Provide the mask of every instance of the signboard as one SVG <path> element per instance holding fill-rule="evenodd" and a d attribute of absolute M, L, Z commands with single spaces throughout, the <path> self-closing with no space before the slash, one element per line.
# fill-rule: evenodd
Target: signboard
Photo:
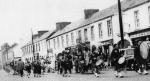
<path fill-rule="evenodd" d="M 148 32 L 144 32 L 133 35 L 130 36 L 130 38 L 135 38 L 145 36 L 150 35 L 150 31 L 146 31 Z"/>
<path fill-rule="evenodd" d="M 100 42 L 104 45 L 112 44 L 113 42 L 113 40 L 111 39 L 109 40 Z"/>

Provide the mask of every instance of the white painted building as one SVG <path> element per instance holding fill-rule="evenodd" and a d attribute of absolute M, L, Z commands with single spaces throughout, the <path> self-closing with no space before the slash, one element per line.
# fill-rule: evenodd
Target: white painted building
<path fill-rule="evenodd" d="M 23 53 L 22 57 L 25 61 L 25 59 L 30 59 L 28 60 L 33 61 L 33 45 L 34 43 L 34 54 L 37 56 L 39 56 L 39 58 L 46 58 L 48 56 L 47 49 L 47 45 L 46 38 L 52 33 L 50 32 L 45 32 L 41 35 L 38 34 L 36 38 L 35 37 L 33 41 L 35 42 L 32 44 L 30 41 L 29 43 L 25 45 L 21 48 Z"/>
<path fill-rule="evenodd" d="M 50 45 L 49 47 L 53 50 L 53 54 L 56 54 L 61 52 L 67 47 L 73 46 L 77 44 L 77 39 L 81 38 L 82 42 L 88 41 L 92 44 L 102 44 L 104 47 L 106 52 L 108 53 L 110 51 L 108 51 L 111 44 L 113 44 L 117 43 L 121 40 L 119 34 L 120 36 L 120 31 L 118 13 L 118 9 L 117 4 L 114 5 L 106 9 L 97 12 L 94 8 L 94 10 L 92 14 L 90 13 L 89 15 L 88 10 L 85 13 L 85 19 L 80 19 L 79 21 L 75 22 L 73 22 L 65 27 L 65 28 L 57 32 L 49 38 Z M 149 27 L 150 19 L 150 5 L 149 0 L 124 0 L 121 5 L 122 7 L 123 22 L 124 32 L 125 33 L 124 36 L 125 40 L 128 40 L 130 45 L 132 45 L 132 43 L 131 38 L 136 35 L 132 35 L 135 31 L 139 30 L 143 31 L 142 30 Z M 89 12 L 93 11 L 90 8 Z M 87 15 L 90 17 L 86 18 L 86 16 Z"/>

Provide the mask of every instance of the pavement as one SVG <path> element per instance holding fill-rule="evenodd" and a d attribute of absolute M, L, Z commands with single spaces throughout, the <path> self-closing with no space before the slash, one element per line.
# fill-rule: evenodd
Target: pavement
<path fill-rule="evenodd" d="M 42 76 L 42 77 L 37 78 L 33 77 L 33 76 L 32 74 L 30 78 L 29 78 L 25 76 L 23 77 L 21 77 L 17 75 L 13 75 L 8 73 L 3 70 L 0 70 L 0 81 L 150 81 L 150 75 L 149 73 L 149 75 L 140 75 L 133 71 L 128 71 L 125 73 L 125 77 L 123 78 L 116 78 L 114 75 L 114 71 L 112 70 L 106 71 L 102 71 L 100 75 L 99 73 L 100 77 L 96 78 L 93 74 L 77 74 L 73 73 L 70 77 L 61 77 L 63 76 L 56 73 L 46 73 L 43 75 Z M 149 72 L 150 73 L 150 70 Z"/>

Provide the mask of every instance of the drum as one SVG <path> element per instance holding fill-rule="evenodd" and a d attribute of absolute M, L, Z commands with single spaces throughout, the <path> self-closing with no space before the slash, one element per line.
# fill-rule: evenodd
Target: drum
<path fill-rule="evenodd" d="M 99 60 L 96 62 L 96 66 L 98 66 L 103 63 L 103 60 L 99 59 L 101 60 Z"/>
<path fill-rule="evenodd" d="M 119 58 L 118 62 L 119 64 L 123 64 L 125 61 L 125 57 L 120 57 L 122 58 Z"/>

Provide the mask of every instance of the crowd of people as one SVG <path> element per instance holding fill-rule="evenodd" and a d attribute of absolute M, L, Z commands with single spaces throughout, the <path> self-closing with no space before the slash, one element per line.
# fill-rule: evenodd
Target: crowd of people
<path fill-rule="evenodd" d="M 114 44 L 113 47 L 112 51 L 111 49 L 111 54 L 106 54 L 104 51 L 103 47 L 101 46 L 92 45 L 91 47 L 84 45 L 86 46 L 80 46 L 76 48 L 78 49 L 67 48 L 63 51 L 61 53 L 57 54 L 56 61 L 55 71 L 56 70 L 59 72 L 57 73 L 61 75 L 64 77 L 70 77 L 72 73 L 72 70 L 75 70 L 76 73 L 86 73 L 90 72 L 94 74 L 94 76 L 99 77 L 100 74 L 103 69 L 107 69 L 109 67 L 114 67 L 115 72 L 115 76 L 120 78 L 123 77 L 122 71 L 124 70 L 127 64 L 126 63 L 126 57 L 124 52 L 126 51 L 122 50 L 119 50 L 119 48 L 117 44 Z M 24 73 L 23 69 L 24 70 L 26 71 L 27 77 L 30 77 L 30 75 L 33 69 L 34 78 L 35 77 L 41 77 L 41 74 L 45 74 L 43 73 L 46 72 L 46 68 L 48 68 L 48 65 L 46 64 L 51 64 L 46 61 L 46 60 L 42 58 L 42 59 L 35 60 L 32 62 L 31 62 L 28 60 L 26 60 L 26 62 L 21 61 L 21 59 L 20 59 L 15 63 L 16 62 L 11 62 L 10 64 L 14 71 L 14 74 L 17 73 L 22 77 L 23 77 Z M 139 53 L 139 45 L 137 48 L 136 46 L 134 52 L 136 53 L 135 58 L 136 58 L 135 60 L 138 60 L 137 62 L 139 62 L 138 58 L 137 53 Z M 141 67 L 135 67 L 138 69 Z M 47 69 L 50 70 L 50 69 L 51 68 Z M 138 66 L 138 63 L 137 64 Z"/>
<path fill-rule="evenodd" d="M 34 77 L 41 77 L 42 74 L 44 74 L 44 72 L 48 71 L 46 72 L 50 72 L 50 67 L 49 66 L 50 62 L 46 61 L 45 59 L 41 58 L 42 59 L 35 60 L 32 62 L 30 62 L 27 58 L 25 62 L 23 62 L 20 58 L 18 61 L 14 61 L 10 62 L 10 65 L 13 70 L 13 75 L 20 75 L 21 77 L 25 76 L 25 75 L 29 78 L 31 74 L 32 71 L 34 75 Z"/>
<path fill-rule="evenodd" d="M 115 70 L 116 70 L 118 74 L 115 76 L 120 76 L 120 77 L 123 75 L 119 74 L 120 70 L 120 68 L 123 68 L 119 66 L 121 65 L 117 63 L 118 59 L 122 56 L 120 55 L 125 53 L 121 52 L 119 52 L 119 49 L 118 49 L 116 44 L 115 43 L 111 56 L 107 55 L 109 54 L 104 53 L 104 52 L 101 46 L 97 47 L 98 46 L 93 45 L 91 49 L 87 46 L 80 48 L 77 50 L 66 49 L 61 53 L 59 53 L 57 57 L 58 67 L 58 73 L 63 75 L 64 76 L 70 76 L 72 70 L 75 65 L 75 72 L 78 73 L 84 73 L 89 72 L 89 70 L 97 77 L 99 77 L 100 71 L 101 70 L 105 68 L 106 68 L 112 64 L 114 64 L 115 68 Z M 111 63 L 110 61 L 111 59 Z"/>

